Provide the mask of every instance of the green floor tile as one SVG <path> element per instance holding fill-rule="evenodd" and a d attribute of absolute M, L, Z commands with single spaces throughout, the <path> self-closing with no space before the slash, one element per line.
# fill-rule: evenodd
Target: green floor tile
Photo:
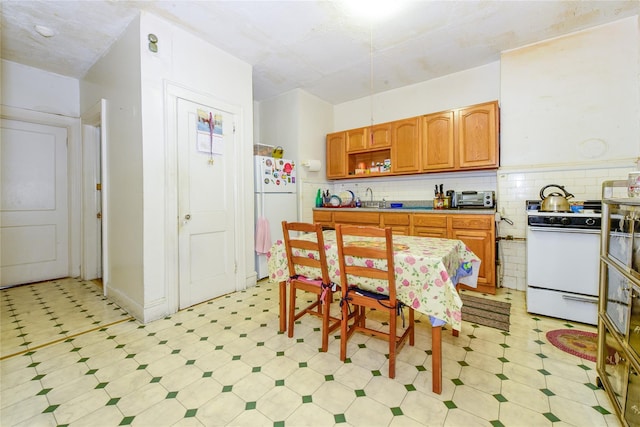
<path fill-rule="evenodd" d="M 541 392 L 547 396 L 555 396 L 555 393 L 548 389 L 540 389 Z"/>
<path fill-rule="evenodd" d="M 445 401 L 443 402 L 448 409 L 453 409 L 457 408 L 457 407 L 453 401 Z"/>
<path fill-rule="evenodd" d="M 593 406 L 592 408 L 599 412 L 600 414 L 607 415 L 611 414 L 611 412 L 610 412 L 604 408 L 598 405 L 599 406 Z"/>
<path fill-rule="evenodd" d="M 493 397 L 500 402 L 506 402 L 508 401 L 503 395 L 499 394 L 494 394 Z"/>
<path fill-rule="evenodd" d="M 552 413 L 545 413 L 543 414 L 549 421 L 553 422 L 557 422 L 562 421 Z"/>
<path fill-rule="evenodd" d="M 117 404 L 120 400 L 120 398 L 118 397 L 116 398 L 111 398 L 107 403 L 105 406 L 112 406 Z"/>
<path fill-rule="evenodd" d="M 125 417 L 119 422 L 121 423 L 117 425 L 126 426 L 132 425 L 130 424 L 133 422 L 134 417 Z"/>

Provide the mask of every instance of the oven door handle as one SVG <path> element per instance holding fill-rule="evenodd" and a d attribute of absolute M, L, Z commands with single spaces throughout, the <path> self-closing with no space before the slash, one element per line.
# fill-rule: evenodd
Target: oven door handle
<path fill-rule="evenodd" d="M 589 234 L 600 234 L 600 229 L 584 229 L 564 227 L 548 227 L 528 226 L 529 231 L 542 232 L 568 233 Z"/>
<path fill-rule="evenodd" d="M 569 295 L 563 294 L 562 297 L 563 299 L 580 302 L 585 302 L 594 304 L 598 304 L 598 298 L 596 297 L 584 296 L 573 295 Z"/>

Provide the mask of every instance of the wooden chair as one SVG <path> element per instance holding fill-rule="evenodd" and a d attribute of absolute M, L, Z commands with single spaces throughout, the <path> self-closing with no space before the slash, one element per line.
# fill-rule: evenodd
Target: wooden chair
<path fill-rule="evenodd" d="M 340 358 L 345 361 L 347 342 L 355 331 L 360 331 L 378 338 L 386 339 L 389 343 L 389 378 L 395 378 L 395 362 L 396 354 L 409 339 L 409 345 L 414 346 L 414 311 L 410 306 L 408 324 L 401 336 L 397 335 L 397 317 L 404 305 L 396 299 L 396 290 L 392 235 L 391 228 L 366 227 L 346 225 L 336 225 L 336 231 L 342 295 L 341 303 L 342 309 Z M 389 332 L 369 328 L 366 324 L 366 308 L 387 312 L 389 319 Z M 369 279 L 376 279 L 385 290 L 377 293 L 363 291 L 361 284 Z M 371 242 L 375 237 L 380 245 L 367 243 L 355 245 L 344 239 L 351 237 L 361 237 L 360 242 Z M 350 326 L 348 316 L 350 305 L 354 307 L 354 321 Z M 353 258 L 368 260 L 370 265 L 354 262 Z"/>
<path fill-rule="evenodd" d="M 325 254 L 323 234 L 321 225 L 297 222 L 290 222 L 283 221 L 282 224 L 284 240 L 290 276 L 289 283 L 289 290 L 288 337 L 293 337 L 295 321 L 307 313 L 322 318 L 322 351 L 327 352 L 329 333 L 337 329 L 340 325 L 340 319 L 330 316 L 330 306 L 333 300 L 333 292 L 338 290 L 337 286 L 332 284 L 329 278 L 327 263 Z M 301 309 L 296 314 L 296 294 L 298 290 L 314 293 L 317 297 L 314 302 Z M 316 237 L 314 241 L 298 239 L 296 233 L 315 233 Z M 302 269 L 311 267 L 316 271 L 312 278 L 301 274 Z M 313 256 L 309 256 L 310 250 Z"/>

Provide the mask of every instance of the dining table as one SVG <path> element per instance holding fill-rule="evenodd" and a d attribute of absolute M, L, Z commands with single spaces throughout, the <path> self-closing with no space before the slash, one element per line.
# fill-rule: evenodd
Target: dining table
<path fill-rule="evenodd" d="M 428 315 L 432 330 L 432 389 L 434 393 L 440 394 L 442 390 L 442 361 L 441 330 L 444 325 L 449 325 L 454 332 L 461 330 L 462 318 L 462 301 L 458 293 L 458 284 L 476 287 L 481 260 L 460 240 L 417 236 L 393 235 L 393 247 L 397 299 L 418 312 Z M 280 239 L 274 242 L 267 254 L 269 277 L 270 281 L 279 283 L 279 300 L 280 332 L 286 331 L 286 289 L 289 278 L 288 264 L 284 241 Z M 340 278 L 337 243 L 335 230 L 323 230 L 324 245 L 330 280 L 336 284 L 340 285 Z M 367 246 L 377 246 L 386 244 L 383 238 L 346 236 L 345 243 Z M 308 268 L 297 273 L 312 278 L 321 277 L 318 269 Z M 315 233 L 308 233 L 297 238 L 315 240 Z M 375 283 L 365 284 L 372 291 L 379 291 Z M 317 254 L 303 253 L 302 256 L 317 256 Z"/>

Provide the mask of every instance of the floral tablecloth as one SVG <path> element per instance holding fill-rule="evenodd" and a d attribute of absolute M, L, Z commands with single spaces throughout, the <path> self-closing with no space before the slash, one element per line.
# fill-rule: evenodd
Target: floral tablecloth
<path fill-rule="evenodd" d="M 433 326 L 439 326 L 449 323 L 453 329 L 461 330 L 461 312 L 462 302 L 455 287 L 458 282 L 476 288 L 480 259 L 459 240 L 411 236 L 394 235 L 394 260 L 396 275 L 397 299 L 419 312 L 429 315 Z M 289 277 L 285 248 L 283 240 L 277 240 L 267 254 L 270 279 L 277 282 L 286 281 Z M 340 275 L 335 231 L 329 230 L 324 232 L 325 247 L 330 277 L 333 282 L 340 284 Z M 345 243 L 371 246 L 385 244 L 381 238 L 346 238 Z M 374 281 L 362 284 L 371 290 L 378 292 L 385 292 L 384 288 Z M 319 270 L 310 268 L 306 271 L 298 271 L 303 275 L 314 278 L 319 277 Z M 371 264 L 371 260 L 359 259 L 348 259 L 349 263 Z M 315 234 L 308 234 L 302 238 L 315 239 Z M 301 255 L 317 257 L 313 252 Z"/>

